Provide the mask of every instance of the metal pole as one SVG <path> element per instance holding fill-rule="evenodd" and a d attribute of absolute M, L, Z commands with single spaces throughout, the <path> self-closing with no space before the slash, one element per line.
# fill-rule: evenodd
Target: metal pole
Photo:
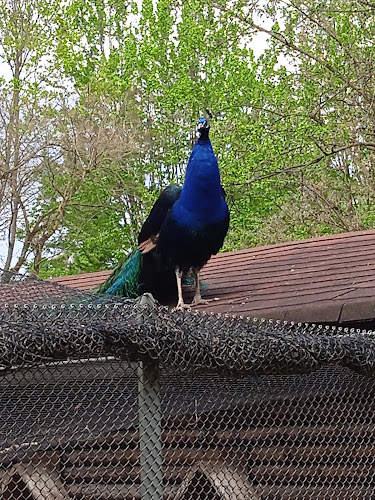
<path fill-rule="evenodd" d="M 139 408 L 138 412 L 139 420 L 140 471 L 141 487 L 141 496 L 142 500 L 163 500 L 163 473 L 162 469 L 163 461 L 162 453 L 161 402 L 159 371 L 158 364 L 150 360 L 150 362 L 146 362 L 140 361 L 138 367 L 138 398 Z"/>

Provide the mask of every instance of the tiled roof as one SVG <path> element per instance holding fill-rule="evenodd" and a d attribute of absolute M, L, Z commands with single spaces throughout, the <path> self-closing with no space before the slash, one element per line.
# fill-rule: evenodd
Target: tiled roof
<path fill-rule="evenodd" d="M 202 271 L 201 278 L 209 288 L 201 295 L 210 301 L 208 305 L 198 306 L 199 310 L 302 322 L 334 323 L 338 324 L 359 321 L 375 320 L 375 230 L 368 230 L 297 241 L 218 254 L 211 259 Z M 109 275 L 109 270 L 79 275 L 54 278 L 58 283 L 83 290 L 89 290 L 101 284 Z"/>
<path fill-rule="evenodd" d="M 105 271 L 101 271 L 89 273 L 52 278 L 51 281 L 59 283 L 66 286 L 71 287 L 84 291 L 88 291 L 92 290 L 96 288 L 106 280 L 110 275 L 112 271 L 106 270 Z"/>

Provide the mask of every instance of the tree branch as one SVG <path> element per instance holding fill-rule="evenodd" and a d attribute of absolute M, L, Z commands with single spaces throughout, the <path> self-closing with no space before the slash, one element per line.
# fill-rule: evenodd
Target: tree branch
<path fill-rule="evenodd" d="M 357 142 L 349 145 L 336 148 L 332 148 L 332 151 L 328 153 L 328 152 L 314 159 L 309 162 L 305 162 L 282 170 L 278 170 L 262 176 L 258 176 L 249 181 L 238 183 L 231 183 L 227 186 L 244 186 L 253 184 L 262 180 L 274 177 L 288 173 L 292 171 L 311 166 L 319 163 L 324 159 L 331 157 L 341 152 L 352 148 L 359 147 L 367 147 L 375 150 L 375 143 L 365 143 Z"/>

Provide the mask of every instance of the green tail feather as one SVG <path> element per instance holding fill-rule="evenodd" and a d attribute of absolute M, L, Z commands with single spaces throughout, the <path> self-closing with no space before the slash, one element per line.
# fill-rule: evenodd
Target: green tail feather
<path fill-rule="evenodd" d="M 121 296 L 131 298 L 137 297 L 139 294 L 139 277 L 141 268 L 142 256 L 141 252 L 139 250 L 135 250 L 127 257 L 120 261 L 108 279 L 97 289 L 96 293 Z"/>

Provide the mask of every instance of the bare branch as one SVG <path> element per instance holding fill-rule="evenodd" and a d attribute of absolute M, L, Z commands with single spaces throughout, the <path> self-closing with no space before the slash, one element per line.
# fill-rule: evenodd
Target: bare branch
<path fill-rule="evenodd" d="M 306 162 L 286 168 L 286 169 L 279 170 L 260 176 L 256 177 L 251 180 L 246 182 L 236 183 L 231 183 L 227 186 L 243 186 L 250 185 L 263 180 L 281 175 L 286 174 L 293 171 L 311 166 L 319 163 L 323 160 L 336 155 L 341 152 L 349 149 L 361 147 L 366 147 L 370 149 L 375 149 L 375 143 L 362 143 L 359 142 L 337 148 L 332 148 L 332 152 L 327 152 L 320 156 L 308 162 Z"/>

